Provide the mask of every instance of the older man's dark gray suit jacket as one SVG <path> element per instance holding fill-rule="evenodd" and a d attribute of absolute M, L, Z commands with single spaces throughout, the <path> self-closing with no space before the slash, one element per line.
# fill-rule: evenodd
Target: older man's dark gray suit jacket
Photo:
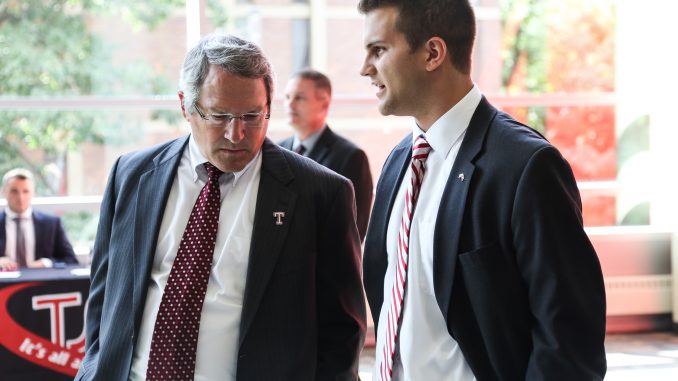
<path fill-rule="evenodd" d="M 365 310 L 360 274 L 360 243 L 354 219 L 352 189 L 348 181 L 315 163 L 278 147 L 267 139 L 262 148 L 263 158 L 243 305 L 240 332 L 232 332 L 240 340 L 237 362 L 237 379 L 242 381 L 269 380 L 357 380 L 358 358 L 364 338 Z M 168 197 L 182 153 L 189 139 L 185 137 L 143 151 L 122 156 L 112 170 L 104 197 L 94 251 L 86 335 L 86 355 L 76 380 L 127 380 L 145 302 L 147 287 L 159 229 Z M 274 211 L 286 213 L 282 225 L 276 225 Z"/>

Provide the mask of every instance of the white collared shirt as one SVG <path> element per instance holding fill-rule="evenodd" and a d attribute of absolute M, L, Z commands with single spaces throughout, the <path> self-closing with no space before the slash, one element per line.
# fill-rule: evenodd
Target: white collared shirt
<path fill-rule="evenodd" d="M 8 207 L 5 207 L 5 227 L 6 233 L 5 252 L 5 256 L 16 261 L 16 245 L 17 233 L 16 222 L 13 220 L 18 217 L 22 220 L 20 224 L 26 246 L 26 262 L 29 263 L 35 260 L 35 233 L 34 224 L 32 216 L 32 207 L 28 207 L 23 213 L 17 214 Z M 52 261 L 48 260 L 42 263 L 47 267 L 51 267 Z"/>
<path fill-rule="evenodd" d="M 440 381 L 475 381 L 474 376 L 457 343 L 448 333 L 443 315 L 436 301 L 433 283 L 433 238 L 438 210 L 446 184 L 472 116 L 482 96 L 475 84 L 467 95 L 433 124 L 425 134 L 426 138 L 432 149 L 426 162 L 426 170 L 410 229 L 408 274 L 400 332 L 398 338 L 399 352 L 394 362 L 393 381 L 435 380 Z M 401 183 L 393 207 L 388 225 L 387 240 L 388 265 L 384 285 L 384 301 L 379 318 L 376 349 L 376 358 L 373 379 L 379 380 L 378 370 L 381 364 L 387 321 L 387 314 L 391 304 L 390 295 L 394 279 L 397 250 L 396 243 L 403 211 L 406 189 L 411 177 L 408 170 Z M 413 142 L 423 131 L 415 124 L 413 131 Z"/>
<path fill-rule="evenodd" d="M 221 207 L 213 261 L 201 317 L 196 357 L 195 380 L 235 380 L 239 337 L 239 329 L 257 196 L 261 171 L 262 156 L 260 151 L 242 171 L 235 173 L 225 173 L 220 177 Z M 130 380 L 145 380 L 155 321 L 164 290 L 184 231 L 196 200 L 207 180 L 207 174 L 202 164 L 206 162 L 191 134 L 188 149 L 184 150 L 165 209 L 157 243 L 143 316 L 132 362 Z"/>

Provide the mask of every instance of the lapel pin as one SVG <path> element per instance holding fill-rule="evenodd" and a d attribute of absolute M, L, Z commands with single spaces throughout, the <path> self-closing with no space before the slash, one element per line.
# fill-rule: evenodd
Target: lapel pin
<path fill-rule="evenodd" d="M 462 182 L 463 182 L 465 178 L 463 173 L 461 173 L 458 175 L 458 179 Z"/>
<path fill-rule="evenodd" d="M 281 211 L 278 211 L 273 213 L 273 217 L 275 218 L 275 224 L 278 225 L 283 225 L 283 218 L 285 217 L 285 213 Z"/>

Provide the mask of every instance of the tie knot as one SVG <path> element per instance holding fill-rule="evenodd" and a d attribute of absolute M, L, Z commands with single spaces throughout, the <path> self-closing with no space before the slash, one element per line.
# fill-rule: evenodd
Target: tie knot
<path fill-rule="evenodd" d="M 412 153 L 412 158 L 416 160 L 420 160 L 425 161 L 427 158 L 431 149 L 431 147 L 423 134 L 418 136 L 414 143 Z"/>
<path fill-rule="evenodd" d="M 214 180 L 218 180 L 219 177 L 223 172 L 212 164 L 208 162 L 204 163 L 204 165 L 205 170 L 206 169 L 208 176 L 208 178 Z"/>

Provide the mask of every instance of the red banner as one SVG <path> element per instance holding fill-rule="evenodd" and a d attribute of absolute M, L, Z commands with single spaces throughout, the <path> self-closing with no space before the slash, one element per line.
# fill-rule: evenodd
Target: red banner
<path fill-rule="evenodd" d="M 8 309 L 8 302 L 13 295 L 26 288 L 40 286 L 40 282 L 31 282 L 13 285 L 0 289 L 0 344 L 16 355 L 44 368 L 70 376 L 75 376 L 84 356 L 84 342 L 81 338 L 66 342 L 63 338 L 63 323 L 61 317 L 64 306 L 70 306 L 82 303 L 80 293 L 61 294 L 61 298 L 52 298 L 50 307 L 43 296 L 33 300 L 34 309 L 41 309 L 52 308 L 52 338 L 56 343 L 35 334 L 23 327 L 10 316 Z"/>

